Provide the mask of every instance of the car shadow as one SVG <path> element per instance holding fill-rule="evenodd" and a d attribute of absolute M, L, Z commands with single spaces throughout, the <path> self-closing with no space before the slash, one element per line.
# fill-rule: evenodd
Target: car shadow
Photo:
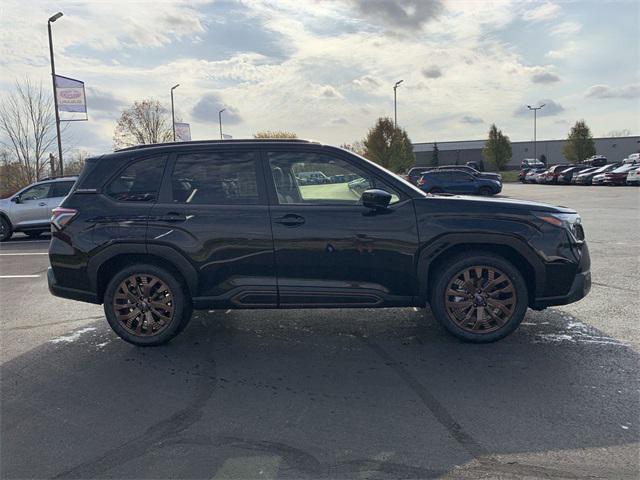
<path fill-rule="evenodd" d="M 638 473 L 637 453 L 638 353 L 622 342 L 611 338 L 557 309 L 529 313 L 523 325 L 507 339 L 490 345 L 468 345 L 451 338 L 437 326 L 430 315 L 413 309 L 234 311 L 197 312 L 188 328 L 170 344 L 154 348 L 136 348 L 118 339 L 102 321 L 75 330 L 2 365 L 1 440 L 1 478 L 110 478 L 353 478 L 358 476 L 382 478 L 477 477 L 481 476 L 581 478 L 585 475 L 634 479 Z"/>

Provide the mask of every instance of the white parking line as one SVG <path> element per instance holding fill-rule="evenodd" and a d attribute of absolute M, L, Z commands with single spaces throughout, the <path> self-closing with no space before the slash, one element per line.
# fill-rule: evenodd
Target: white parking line
<path fill-rule="evenodd" d="M 48 252 L 18 252 L 16 253 L 0 253 L 0 256 L 17 256 L 36 255 L 48 255 Z"/>
<path fill-rule="evenodd" d="M 42 275 L 0 275 L 0 279 L 4 279 L 21 278 L 38 278 Z"/>

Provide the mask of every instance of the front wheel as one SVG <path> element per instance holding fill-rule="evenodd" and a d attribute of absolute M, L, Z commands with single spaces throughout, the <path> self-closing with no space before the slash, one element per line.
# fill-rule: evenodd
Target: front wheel
<path fill-rule="evenodd" d="M 491 196 L 493 193 L 493 191 L 488 187 L 481 187 L 478 192 L 480 196 Z"/>
<path fill-rule="evenodd" d="M 476 252 L 453 258 L 437 275 L 431 293 L 431 308 L 437 320 L 446 330 L 461 340 L 476 343 L 492 342 L 505 337 L 516 329 L 524 317 L 528 304 L 528 290 L 523 277 L 514 265 L 502 257 L 490 253 Z"/>
<path fill-rule="evenodd" d="M 108 284 L 104 297 L 104 309 L 108 322 L 117 335 L 129 343 L 141 346 L 159 345 L 168 342 L 185 328 L 191 317 L 192 308 L 186 287 L 170 272 L 154 265 L 146 264 L 138 264 L 126 268 L 117 273 Z"/>
<path fill-rule="evenodd" d="M 12 235 L 12 227 L 10 223 L 4 216 L 0 216 L 0 242 L 2 242 L 10 239 Z"/>

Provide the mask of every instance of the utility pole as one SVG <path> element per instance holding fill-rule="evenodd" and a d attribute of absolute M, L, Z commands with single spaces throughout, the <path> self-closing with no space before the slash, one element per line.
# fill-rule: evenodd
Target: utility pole
<path fill-rule="evenodd" d="M 527 105 L 528 109 L 533 111 L 534 113 L 534 159 L 538 160 L 537 155 L 537 111 L 541 109 L 546 105 L 542 104 L 537 107 L 532 107 L 529 105 Z"/>
<path fill-rule="evenodd" d="M 219 123 L 220 135 L 220 139 L 223 140 L 223 136 L 222 121 L 222 111 L 223 113 L 226 109 L 227 108 L 222 108 L 224 109 L 219 110 Z"/>
<path fill-rule="evenodd" d="M 393 87 L 394 93 L 394 125 L 397 129 L 397 94 L 396 92 L 398 87 L 403 81 L 404 80 L 400 80 L 395 83 Z"/>
<path fill-rule="evenodd" d="M 59 12 L 48 19 L 48 24 L 47 22 L 50 57 L 52 80 L 55 116 L 59 162 L 60 166 L 60 175 L 62 176 L 64 172 L 62 152 L 61 134 L 60 127 L 60 119 L 58 107 L 58 103 L 56 85 L 56 80 L 52 34 L 51 24 L 63 16 L 63 12 Z"/>
<path fill-rule="evenodd" d="M 181 85 L 179 84 L 175 84 L 171 89 L 171 106 L 172 120 L 172 124 L 173 140 L 175 143 L 176 139 L 175 123 L 174 102 L 174 96 L 173 91 Z"/>

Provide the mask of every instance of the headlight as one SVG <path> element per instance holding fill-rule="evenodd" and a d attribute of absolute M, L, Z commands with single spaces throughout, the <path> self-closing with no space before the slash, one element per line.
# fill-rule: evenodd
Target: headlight
<path fill-rule="evenodd" d="M 569 230 L 576 240 L 583 241 L 585 237 L 583 228 L 582 228 L 580 215 L 576 213 L 562 213 L 540 212 L 535 212 L 534 215 L 538 218 L 552 225 Z"/>

